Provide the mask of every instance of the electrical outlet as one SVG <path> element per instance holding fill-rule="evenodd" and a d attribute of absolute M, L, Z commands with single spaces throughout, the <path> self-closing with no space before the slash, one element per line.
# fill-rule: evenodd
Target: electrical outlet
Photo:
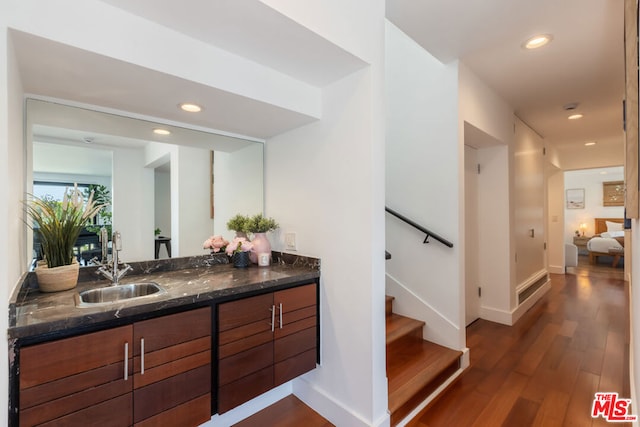
<path fill-rule="evenodd" d="M 296 250 L 296 233 L 290 232 L 289 233 L 285 233 L 285 249 L 288 250 Z"/>

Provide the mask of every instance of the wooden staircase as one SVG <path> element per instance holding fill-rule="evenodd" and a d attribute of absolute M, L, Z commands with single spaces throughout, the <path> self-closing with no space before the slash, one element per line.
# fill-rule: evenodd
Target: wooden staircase
<path fill-rule="evenodd" d="M 386 357 L 389 399 L 388 404 L 391 417 L 391 425 L 395 426 L 459 369 L 459 363 L 462 352 L 454 350 L 423 340 L 422 333 L 424 322 L 399 315 L 392 312 L 393 297 L 387 295 L 386 300 Z"/>

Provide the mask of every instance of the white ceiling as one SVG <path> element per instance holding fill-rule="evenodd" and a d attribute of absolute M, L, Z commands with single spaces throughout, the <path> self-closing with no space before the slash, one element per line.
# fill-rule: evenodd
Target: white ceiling
<path fill-rule="evenodd" d="M 583 146 L 584 142 L 594 140 L 600 143 L 616 143 L 622 150 L 622 104 L 624 93 L 623 0 L 484 0 L 480 1 L 412 0 L 387 0 L 387 18 L 441 61 L 448 62 L 458 58 L 514 108 L 517 116 L 545 138 L 547 144 Z M 540 33 L 552 34 L 554 38 L 551 44 L 538 50 L 526 51 L 520 47 L 522 42 L 531 36 Z M 584 114 L 584 119 L 569 122 L 563 105 L 573 102 L 580 103 L 577 111 Z"/>
<path fill-rule="evenodd" d="M 487 0 L 477 1 L 440 0 L 387 0 L 387 18 L 444 63 L 459 59 L 509 103 L 518 116 L 551 144 L 578 147 L 592 140 L 622 148 L 622 102 L 624 93 L 623 44 L 623 2 L 619 0 Z M 311 117 L 226 93 L 218 90 L 17 32 L 13 35 L 25 89 L 29 92 L 122 110 L 260 138 L 265 138 L 312 121 Z M 248 58 L 313 85 L 322 86 L 363 66 L 361 61 L 270 8 L 258 0 L 188 0 L 177 2 L 170 0 L 101 0 L 107 3 L 199 40 Z M 196 122 L 176 111 L 175 104 L 190 93 L 196 93 L 207 102 L 207 113 Z M 527 37 L 541 32 L 554 34 L 553 43 L 536 51 L 525 51 L 519 46 Z M 569 122 L 562 105 L 576 101 L 585 118 Z M 246 115 L 256 118 L 247 122 Z"/>

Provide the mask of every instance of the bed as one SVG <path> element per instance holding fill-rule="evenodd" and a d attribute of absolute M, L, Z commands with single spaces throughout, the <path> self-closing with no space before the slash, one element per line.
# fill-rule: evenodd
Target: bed
<path fill-rule="evenodd" d="M 587 242 L 587 248 L 589 252 L 589 258 L 591 264 L 596 264 L 599 256 L 608 256 L 613 257 L 613 261 L 612 266 L 615 268 L 620 260 L 624 255 L 624 220 L 621 218 L 595 218 L 595 232 L 594 237 Z"/>

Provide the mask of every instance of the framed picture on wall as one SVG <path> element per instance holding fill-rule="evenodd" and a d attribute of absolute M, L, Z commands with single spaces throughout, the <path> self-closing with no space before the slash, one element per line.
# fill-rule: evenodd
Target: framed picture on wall
<path fill-rule="evenodd" d="M 566 209 L 585 209 L 585 189 L 566 189 Z"/>
<path fill-rule="evenodd" d="M 610 181 L 608 182 L 603 182 L 603 206 L 624 206 L 624 181 Z"/>

